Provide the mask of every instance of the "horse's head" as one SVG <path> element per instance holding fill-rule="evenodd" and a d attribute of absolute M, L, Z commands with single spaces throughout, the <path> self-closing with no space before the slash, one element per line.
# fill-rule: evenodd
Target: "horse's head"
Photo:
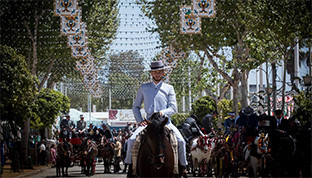
<path fill-rule="evenodd" d="M 254 144 L 258 145 L 257 146 L 257 153 L 260 154 L 269 152 L 268 145 L 269 147 L 269 141 L 268 134 L 260 133 L 258 137 L 257 136 L 254 142 Z"/>
<path fill-rule="evenodd" d="M 149 149 L 150 149 L 150 159 L 153 165 L 158 169 L 159 169 L 164 165 L 166 156 L 166 148 L 164 140 L 166 139 L 165 136 L 164 126 L 168 123 L 168 118 L 163 115 L 162 116 L 158 113 L 154 113 L 151 118 L 149 123 L 146 129 L 145 138 L 142 144 L 147 144 Z"/>
<path fill-rule="evenodd" d="M 215 144 L 214 140 L 209 137 L 210 136 L 205 135 L 204 136 L 200 136 L 198 139 L 197 143 L 199 148 L 201 148 L 202 151 L 206 153 L 207 152 L 213 150 L 215 146 Z"/>

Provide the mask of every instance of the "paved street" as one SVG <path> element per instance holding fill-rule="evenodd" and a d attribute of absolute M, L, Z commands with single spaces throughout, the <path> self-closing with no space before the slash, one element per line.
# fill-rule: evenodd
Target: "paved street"
<path fill-rule="evenodd" d="M 113 173 L 109 174 L 105 173 L 104 175 L 104 167 L 103 163 L 98 163 L 97 162 L 95 175 L 91 176 L 94 177 L 107 177 L 107 178 L 111 177 L 120 178 L 124 178 L 126 177 L 126 173 L 122 173 L 122 171 L 119 172 L 121 173 Z M 56 169 L 54 168 L 46 168 L 40 173 L 34 175 L 30 175 L 27 177 L 38 177 L 45 178 L 56 177 Z M 75 166 L 69 168 L 68 171 L 68 177 L 86 177 L 86 175 L 85 174 L 81 174 L 81 170 L 80 166 L 75 165 Z M 112 167 L 111 171 L 113 172 L 113 166 L 110 167 Z M 121 167 L 123 168 L 123 166 L 121 163 Z"/>

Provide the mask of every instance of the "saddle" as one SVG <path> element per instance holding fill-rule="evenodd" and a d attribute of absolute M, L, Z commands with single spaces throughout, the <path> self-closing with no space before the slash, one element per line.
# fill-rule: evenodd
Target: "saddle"
<path fill-rule="evenodd" d="M 173 174 L 177 174 L 179 173 L 178 166 L 178 142 L 176 138 L 176 136 L 172 130 L 166 125 L 165 128 L 165 134 L 168 139 L 169 140 L 173 150 L 174 156 L 174 165 Z M 136 175 L 137 158 L 139 150 L 141 145 L 142 139 L 146 131 L 146 127 L 142 132 L 140 132 L 136 139 L 132 149 L 132 160 L 133 166 L 132 164 L 133 174 Z"/>

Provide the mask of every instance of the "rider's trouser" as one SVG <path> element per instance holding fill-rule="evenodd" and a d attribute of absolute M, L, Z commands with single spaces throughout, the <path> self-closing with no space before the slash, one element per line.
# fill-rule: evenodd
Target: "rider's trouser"
<path fill-rule="evenodd" d="M 170 122 L 167 126 L 174 132 L 177 138 L 178 144 L 178 156 L 179 162 L 182 166 L 186 166 L 188 163 L 187 164 L 186 153 L 186 144 L 184 139 L 179 130 L 171 123 Z M 133 134 L 128 140 L 127 151 L 126 157 L 124 162 L 128 164 L 132 164 L 132 149 L 133 145 L 135 142 L 136 136 L 147 126 L 141 126 L 137 128 Z"/>

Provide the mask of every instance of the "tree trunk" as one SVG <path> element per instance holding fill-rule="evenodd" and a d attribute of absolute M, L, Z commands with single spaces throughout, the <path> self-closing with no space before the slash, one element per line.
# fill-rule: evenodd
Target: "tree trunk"
<path fill-rule="evenodd" d="M 274 112 L 277 108 L 276 103 L 277 100 L 276 95 L 277 95 L 276 90 L 277 89 L 276 82 L 277 73 L 276 64 L 274 61 L 272 64 L 271 62 L 272 70 L 272 86 L 273 90 L 272 88 L 273 99 L 272 104 L 273 102 L 273 110 Z"/>
<path fill-rule="evenodd" d="M 241 102 L 241 107 L 244 108 L 248 106 L 248 82 L 249 70 L 242 70 L 241 85 L 241 91 L 242 95 Z"/>
<path fill-rule="evenodd" d="M 267 97 L 267 110 L 269 117 L 271 114 L 271 102 L 270 98 L 271 94 L 268 89 L 269 87 L 270 89 L 269 78 L 269 71 L 268 73 L 269 67 L 268 68 L 269 63 L 267 59 L 266 64 L 266 85 L 267 91 L 266 89 Z"/>
<path fill-rule="evenodd" d="M 239 111 L 238 99 L 239 101 L 238 97 L 239 83 L 239 82 L 240 81 L 234 81 L 232 85 L 233 89 L 233 109 L 235 113 L 238 113 Z"/>
<path fill-rule="evenodd" d="M 27 118 L 25 122 L 24 123 L 23 129 L 22 142 L 22 156 L 23 154 L 22 158 L 24 163 L 24 167 L 30 167 L 31 164 L 30 163 L 28 158 L 29 146 L 28 142 L 29 138 L 30 122 L 30 118 Z"/>
<path fill-rule="evenodd" d="M 287 56 L 285 56 L 284 61 L 283 76 L 282 91 L 282 108 L 281 106 L 282 113 L 284 113 L 285 103 L 285 98 L 286 82 L 286 72 L 288 60 Z"/>

